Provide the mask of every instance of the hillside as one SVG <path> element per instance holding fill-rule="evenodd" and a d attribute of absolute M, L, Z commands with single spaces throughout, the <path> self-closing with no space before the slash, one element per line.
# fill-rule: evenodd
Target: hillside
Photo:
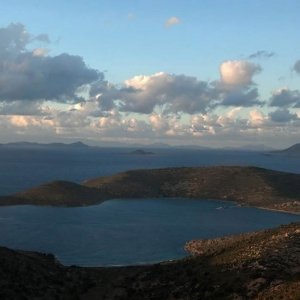
<path fill-rule="evenodd" d="M 5 205 L 12 204 L 29 204 L 42 205 L 65 206 L 80 206 L 89 205 L 102 202 L 105 197 L 104 197 L 103 193 L 99 193 L 97 189 L 88 187 L 78 184 L 66 181 L 54 181 L 16 194 L 9 197 L 4 197 L 0 198 L 0 202 Z"/>
<path fill-rule="evenodd" d="M 281 150 L 273 151 L 270 153 L 277 154 L 282 154 L 292 156 L 299 156 L 300 158 L 300 143 L 296 144 L 295 144 L 288 148 Z"/>
<path fill-rule="evenodd" d="M 300 175 L 281 172 L 252 167 L 221 167 L 175 168 L 130 171 L 111 176 L 88 180 L 80 185 L 68 182 L 54 182 L 7 197 L 0 197 L 0 204 L 26 204 L 63 205 L 67 206 L 76 205 L 88 205 L 114 198 L 179 197 L 188 198 L 196 198 L 232 200 L 244 205 L 256 206 L 274 209 L 280 209 L 290 211 L 300 211 Z"/>
<path fill-rule="evenodd" d="M 4 300 L 19 299 L 118 299 L 138 300 L 143 299 L 163 299 L 167 300 L 186 299 L 300 299 L 300 223 L 295 223 L 270 230 L 211 240 L 188 242 L 186 247 L 194 256 L 176 261 L 144 266 L 96 268 L 64 267 L 55 260 L 53 256 L 30 252 L 10 250 L 6 248 L 0 248 L 0 298 Z"/>
<path fill-rule="evenodd" d="M 261 206 L 277 209 L 288 209 L 292 208 L 298 211 L 300 207 L 300 175 L 281 172 L 252 167 L 220 167 L 190 168 L 174 168 L 147 170 L 140 170 L 130 171 L 113 176 L 89 180 L 83 183 L 89 187 L 94 187 L 107 194 L 112 198 L 123 198 L 132 197 L 136 198 L 145 197 L 181 197 L 194 198 L 217 199 L 233 200 L 246 205 Z"/>

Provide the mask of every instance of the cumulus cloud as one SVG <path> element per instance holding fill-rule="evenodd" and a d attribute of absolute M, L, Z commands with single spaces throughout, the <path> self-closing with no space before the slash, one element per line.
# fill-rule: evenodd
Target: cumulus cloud
<path fill-rule="evenodd" d="M 253 84 L 252 78 L 261 71 L 261 67 L 259 65 L 251 63 L 251 62 L 240 60 L 229 60 L 231 61 L 226 61 L 221 64 L 220 66 L 220 70 L 221 82 L 226 85 L 231 86 L 248 86 Z"/>
<path fill-rule="evenodd" d="M 18 128 L 19 132 L 19 133 L 26 132 L 30 131 L 28 132 L 38 131 L 42 129 L 47 129 L 51 131 L 53 131 L 53 129 L 55 129 L 53 121 L 46 118 L 39 117 L 25 116 L 21 116 L 15 115 L 9 117 L 8 120 L 10 124 L 11 125 Z"/>
<path fill-rule="evenodd" d="M 224 106 L 240 106 L 247 107 L 265 104 L 259 98 L 258 88 L 253 88 L 253 77 L 261 71 L 261 67 L 258 65 L 247 61 L 241 60 L 232 60 L 228 61 L 221 63 L 219 68 L 220 74 L 220 81 L 216 81 L 216 87 L 220 94 L 219 102 L 215 103 L 215 106 L 223 105 Z"/>
<path fill-rule="evenodd" d="M 180 112 L 192 114 L 202 111 L 206 111 L 216 92 L 207 82 L 201 81 L 193 77 L 182 75 L 174 75 L 161 72 L 148 76 L 140 75 L 125 81 L 123 87 L 119 88 L 112 86 L 100 84 L 93 87 L 92 95 L 98 94 L 100 101 L 109 107 L 113 105 L 112 103 L 117 102 L 121 111 L 148 114 L 152 113 L 156 107 L 160 107 L 165 113 L 180 113 Z"/>
<path fill-rule="evenodd" d="M 282 89 L 280 89 L 274 92 L 270 100 L 270 106 L 285 107 L 291 106 L 296 107 L 300 107 L 300 92 L 297 90 L 291 90 L 284 88 Z"/>
<path fill-rule="evenodd" d="M 256 109 L 249 111 L 249 123 L 253 126 L 261 126 L 266 120 L 266 116 L 260 111 Z"/>
<path fill-rule="evenodd" d="M 4 102 L 0 103 L 0 115 L 43 115 L 47 114 L 47 108 L 43 108 L 41 103 L 37 101 L 35 102 L 30 102 L 16 101 L 12 101 L 10 102 Z"/>
<path fill-rule="evenodd" d="M 167 27 L 171 27 L 175 25 L 177 25 L 182 22 L 181 21 L 178 17 L 172 16 L 174 17 L 171 17 L 165 21 L 165 26 Z"/>
<path fill-rule="evenodd" d="M 4 28 L 0 28 L 0 101 L 31 100 L 31 101 L 42 100 L 51 100 L 63 102 L 75 102 L 79 100 L 76 94 L 77 89 L 81 86 L 92 82 L 100 78 L 100 74 L 96 69 L 91 69 L 86 65 L 81 57 L 65 53 L 55 56 L 47 56 L 47 50 L 40 48 L 32 50 L 27 49 L 31 42 L 37 39 L 44 41 L 48 39 L 46 35 L 40 35 L 36 37 L 32 37 L 26 30 L 22 24 L 12 24 Z"/>
<path fill-rule="evenodd" d="M 249 59 L 269 58 L 274 56 L 276 54 L 273 52 L 269 52 L 264 50 L 260 50 L 256 52 L 249 55 L 248 58 Z"/>
<path fill-rule="evenodd" d="M 219 106 L 240 106 L 247 107 L 264 104 L 259 99 L 258 90 L 249 86 L 232 85 L 228 86 L 221 83 L 202 81 L 190 76 L 171 74 L 163 72 L 159 72 L 148 76 L 141 75 L 125 80 L 122 86 L 118 87 L 109 83 L 102 79 L 98 82 L 94 82 L 91 86 L 90 91 L 90 95 L 97 103 L 98 108 L 103 112 L 118 107 L 120 111 L 146 114 L 150 114 L 157 109 L 164 114 L 175 113 L 173 114 L 184 113 L 189 114 L 204 113 L 214 109 Z M 243 79 L 242 84 L 251 82 L 251 75 L 247 74 L 248 80 Z M 85 106 L 89 105 L 86 102 Z"/>
<path fill-rule="evenodd" d="M 249 107 L 257 105 L 263 105 L 262 101 L 258 100 L 259 95 L 258 94 L 258 90 L 255 88 L 248 90 L 235 89 L 237 90 L 230 90 L 224 93 L 224 96 L 223 100 L 219 103 L 219 105 L 228 106 L 238 106 Z"/>
<path fill-rule="evenodd" d="M 288 109 L 284 108 L 280 109 L 278 109 L 273 112 L 269 113 L 269 115 L 270 119 L 274 122 L 284 123 L 289 122 L 293 120 L 297 120 L 298 118 L 297 114 L 293 113 L 291 113 Z"/>
<path fill-rule="evenodd" d="M 32 53 L 33 56 L 46 56 L 48 53 L 49 52 L 48 49 L 44 48 L 37 48 L 33 50 Z"/>

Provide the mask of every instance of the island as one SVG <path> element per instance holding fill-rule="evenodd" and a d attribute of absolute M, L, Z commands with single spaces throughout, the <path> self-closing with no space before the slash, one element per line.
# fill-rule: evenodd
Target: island
<path fill-rule="evenodd" d="M 0 197 L 0 205 L 32 204 L 37 205 L 68 206 L 82 206 L 96 204 L 110 199 L 123 198 L 153 198 L 172 197 L 203 199 L 212 199 L 233 201 L 242 205 L 294 212 L 300 212 L 300 175 L 282 172 L 255 167 L 221 166 L 214 167 L 172 168 L 156 169 L 134 170 L 110 176 L 87 180 L 80 184 L 64 181 L 55 181 L 11 195 Z"/>
<path fill-rule="evenodd" d="M 135 150 L 131 152 L 130 153 L 130 154 L 135 155 L 153 155 L 154 153 L 150 151 L 146 151 L 142 149 L 138 149 L 136 150 Z"/>

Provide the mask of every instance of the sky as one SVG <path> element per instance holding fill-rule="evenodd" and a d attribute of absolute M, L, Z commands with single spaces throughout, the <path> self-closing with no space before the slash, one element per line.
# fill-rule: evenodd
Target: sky
<path fill-rule="evenodd" d="M 300 46 L 299 39 L 300 17 L 300 1 L 296 0 L 190 0 L 186 1 L 172 0 L 101 0 L 72 1 L 44 0 L 0 0 L 1 8 L 0 33 L 0 143 L 27 141 L 49 143 L 82 141 L 92 145 L 138 144 L 165 143 L 172 145 L 194 145 L 214 147 L 235 147 L 251 145 L 264 145 L 275 148 L 283 148 L 300 141 Z"/>

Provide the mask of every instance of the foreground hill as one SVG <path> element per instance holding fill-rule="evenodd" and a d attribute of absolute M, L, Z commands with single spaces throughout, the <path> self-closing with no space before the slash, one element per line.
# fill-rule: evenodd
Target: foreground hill
<path fill-rule="evenodd" d="M 190 198 L 221 199 L 237 201 L 239 204 L 291 211 L 300 211 L 300 175 L 281 172 L 252 167 L 221 167 L 175 168 L 130 171 L 111 176 L 88 180 L 81 184 L 63 181 L 57 181 L 39 186 L 14 195 L 0 197 L 0 205 L 21 204 L 51 205 L 58 206 L 78 206 L 99 203 L 105 200 L 116 198 L 177 197 Z"/>
<path fill-rule="evenodd" d="M 300 224 L 296 223 L 270 230 L 211 240 L 187 242 L 186 249 L 194 255 L 181 260 L 145 266 L 116 267 L 106 268 L 90 268 L 66 267 L 57 262 L 52 255 L 46 255 L 32 252 L 16 251 L 5 248 L 0 248 L 0 298 L 4 300 L 9 299 L 126 299 L 134 300 L 141 299 L 269 299 L 299 299 L 300 293 Z"/>

